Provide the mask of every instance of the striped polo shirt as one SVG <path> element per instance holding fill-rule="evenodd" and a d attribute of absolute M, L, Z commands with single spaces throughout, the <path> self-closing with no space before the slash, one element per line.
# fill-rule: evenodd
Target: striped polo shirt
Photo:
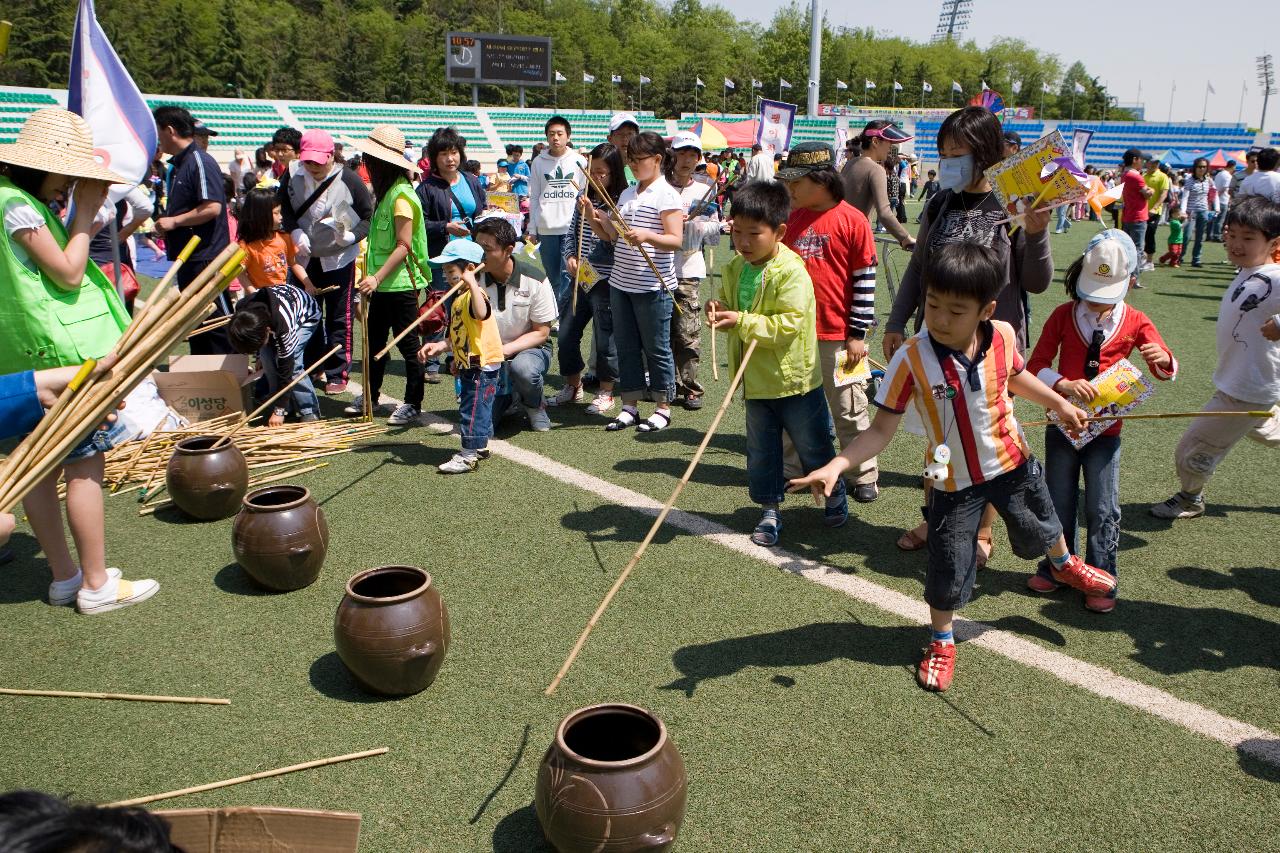
<path fill-rule="evenodd" d="M 655 280 L 653 271 L 642 255 L 639 248 L 631 246 L 625 239 L 618 239 L 615 244 L 615 256 L 609 284 L 623 291 L 634 293 L 653 292 L 662 289 L 674 289 L 677 285 L 673 252 L 660 250 L 646 244 L 643 248 L 661 274 L 662 282 Z M 662 213 L 673 210 L 684 211 L 684 204 L 679 193 L 663 178 L 659 177 L 642 192 L 638 192 L 638 186 L 630 187 L 622 193 L 617 205 L 624 221 L 632 229 L 640 228 L 662 233 Z"/>
<path fill-rule="evenodd" d="M 1017 347 L 1015 330 L 1003 321 L 986 321 L 978 329 L 983 343 L 971 364 L 963 355 L 935 343 L 924 330 L 908 339 L 892 357 L 874 403 L 879 407 L 903 415 L 909 402 L 914 405 L 925 427 L 930 444 L 929 461 L 937 444 L 946 442 L 951 454 L 949 477 L 937 486 L 951 493 L 1011 472 L 1028 460 L 1031 454 L 1013 413 L 1013 404 L 1008 392 L 1008 379 L 1024 370 L 1024 361 Z"/>

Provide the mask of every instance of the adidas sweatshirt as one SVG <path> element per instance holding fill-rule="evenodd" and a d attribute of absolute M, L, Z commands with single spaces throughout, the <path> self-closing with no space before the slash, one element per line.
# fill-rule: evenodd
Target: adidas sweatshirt
<path fill-rule="evenodd" d="M 585 183 L 585 160 L 577 150 L 571 148 L 558 158 L 551 155 L 546 149 L 531 163 L 530 190 L 530 232 L 539 235 L 563 235 L 569 231 L 574 212 L 578 190 L 574 185 L 575 179 L 580 187 Z"/>

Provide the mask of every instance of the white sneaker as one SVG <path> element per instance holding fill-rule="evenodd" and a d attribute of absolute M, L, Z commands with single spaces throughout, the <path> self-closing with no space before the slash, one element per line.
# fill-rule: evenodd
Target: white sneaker
<path fill-rule="evenodd" d="M 76 597 L 77 610 L 82 614 L 89 615 L 120 609 L 143 602 L 153 596 L 159 589 L 159 584 L 155 580 L 147 579 L 134 582 L 123 579 L 120 569 L 108 568 L 108 582 L 96 591 L 82 586 Z"/>
<path fill-rule="evenodd" d="M 364 394 L 359 394 L 343 409 L 343 413 L 347 415 L 362 415 L 364 412 Z M 386 408 L 381 402 L 381 394 L 379 400 L 373 407 L 373 412 L 377 413 L 379 409 Z"/>
<path fill-rule="evenodd" d="M 430 435 L 451 435 L 459 431 L 457 425 L 447 421 L 433 421 L 426 424 L 424 428 Z"/>
<path fill-rule="evenodd" d="M 555 396 L 546 400 L 546 405 L 550 407 L 556 407 L 581 402 L 584 398 L 584 392 L 581 384 L 575 385 L 565 384 Z"/>
<path fill-rule="evenodd" d="M 547 414 L 545 405 L 537 407 L 526 407 L 526 412 L 529 418 L 530 425 L 533 430 L 538 432 L 549 431 L 552 426 L 551 422 Z"/>
<path fill-rule="evenodd" d="M 606 392 L 601 392 L 596 394 L 592 401 L 586 408 L 586 413 L 594 415 L 607 415 L 614 407 L 617 403 L 617 399 L 612 393 Z"/>
<path fill-rule="evenodd" d="M 387 420 L 387 425 L 397 426 L 406 425 L 417 422 L 421 414 L 420 410 L 411 404 L 405 403 L 397 407 Z"/>
<path fill-rule="evenodd" d="M 83 574 L 78 570 L 75 576 L 64 581 L 55 580 L 50 583 L 48 591 L 48 602 L 54 606 L 64 606 L 74 604 L 83 582 Z"/>
<path fill-rule="evenodd" d="M 476 470 L 480 460 L 479 456 L 467 456 L 462 453 L 457 453 L 448 461 L 439 465 L 437 470 L 441 473 L 447 475 L 468 473 Z"/>
<path fill-rule="evenodd" d="M 1149 261 L 1142 264 L 1138 272 L 1145 272 L 1152 271 L 1156 268 L 1153 263 Z"/>
<path fill-rule="evenodd" d="M 1195 518 L 1204 515 L 1205 507 L 1202 495 L 1193 499 L 1188 497 L 1183 492 L 1178 492 L 1165 501 L 1151 506 L 1150 511 L 1151 515 L 1158 518 L 1174 520 Z"/>

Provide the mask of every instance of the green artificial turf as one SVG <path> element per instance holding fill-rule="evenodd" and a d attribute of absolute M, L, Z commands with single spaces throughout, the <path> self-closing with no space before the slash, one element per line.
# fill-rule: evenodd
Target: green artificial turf
<path fill-rule="evenodd" d="M 387 755 L 155 804 L 161 807 L 261 805 L 348 809 L 364 814 L 363 851 L 533 851 L 542 849 L 531 803 L 537 766 L 559 720 L 576 707 L 603 701 L 634 701 L 661 716 L 689 767 L 689 803 L 679 851 L 831 851 L 933 848 L 1238 850 L 1274 848 L 1280 771 L 1162 720 L 1096 696 L 984 649 L 962 643 L 955 686 L 944 696 L 920 692 L 911 673 L 926 635 L 920 626 L 670 527 L 663 529 L 602 620 L 555 697 L 542 695 L 589 616 L 647 530 L 651 518 L 497 456 L 475 474 L 447 479 L 433 470 L 454 451 L 456 439 L 397 429 L 390 438 L 404 445 L 353 452 L 302 478 L 322 503 L 333 535 L 321 580 L 297 593 L 264 594 L 233 564 L 229 521 L 191 524 L 170 510 L 140 519 L 131 496 L 108 498 L 109 555 L 130 577 L 155 576 L 164 588 L 144 606 L 91 619 L 41 602 L 49 578 L 28 532 L 15 536 L 16 559 L 0 575 L 0 686 L 228 697 L 230 707 L 0 697 L 0 788 L 33 787 L 102 803 L 378 746 L 391 747 Z M 1158 421 L 1124 428 L 1121 606 L 1108 617 L 1083 612 L 1077 593 L 1034 598 L 1022 589 L 1030 564 L 1012 557 L 998 527 L 997 552 L 964 614 L 1273 732 L 1280 730 L 1280 582 L 1273 564 L 1279 488 L 1275 456 L 1246 441 L 1226 460 L 1209 489 L 1207 517 L 1173 525 L 1148 517 L 1146 507 L 1176 489 L 1171 455 L 1184 422 Z M 436 684 L 416 697 L 381 701 L 360 692 L 335 657 L 331 622 L 348 576 L 390 562 L 431 570 L 452 614 L 453 644 Z M 883 496 L 832 533 L 806 500 L 785 506 L 781 546 L 914 597 L 919 595 L 925 559 L 894 548 L 897 533 L 918 518 L 921 440 L 904 434 L 881 457 Z M 660 501 L 674 488 L 729 381 L 712 382 L 704 366 L 709 405 L 656 436 L 610 435 L 579 408 L 553 413 L 557 429 L 536 435 L 505 423 L 499 437 Z M 1156 271 L 1129 300 L 1153 318 L 1183 364 L 1178 382 L 1160 384 L 1149 411 L 1195 409 L 1211 394 L 1216 304 L 1231 274 L 1218 244 L 1208 245 L 1204 270 Z M 744 532 L 755 522 L 746 498 L 741 405 L 733 405 L 679 506 Z M 1080 224 L 1052 240 L 1061 272 L 1094 229 Z M 1063 297 L 1057 282 L 1032 304 L 1036 326 Z M 452 415 L 451 390 L 428 385 L 427 408 Z M 400 396 L 403 375 L 395 359 L 384 391 Z"/>

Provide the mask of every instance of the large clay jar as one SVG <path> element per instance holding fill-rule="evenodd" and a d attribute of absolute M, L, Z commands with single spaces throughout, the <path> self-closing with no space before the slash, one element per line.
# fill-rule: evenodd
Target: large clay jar
<path fill-rule="evenodd" d="M 246 496 L 233 528 L 233 551 L 238 562 L 253 579 L 266 588 L 277 591 L 292 591 L 308 586 L 318 578 L 327 553 L 328 529 L 324 515 L 305 487 L 293 485 L 274 485 L 255 490 Z"/>
<path fill-rule="evenodd" d="M 214 445 L 221 439 L 217 436 L 196 436 L 179 441 L 168 463 L 166 473 L 166 487 L 174 504 L 186 514 L 201 520 L 215 520 L 229 517 L 238 511 L 248 487 L 248 467 L 243 455 L 233 442 L 227 442 L 215 449 Z"/>
<path fill-rule="evenodd" d="M 559 853 L 665 851 L 672 848 L 683 819 L 687 794 L 684 762 L 661 721 L 642 708 L 623 704 L 602 704 L 578 710 L 563 720 L 539 768 L 535 800 L 536 813 L 545 836 Z"/>
<path fill-rule="evenodd" d="M 361 572 L 350 579 L 335 618 L 335 641 L 338 655 L 359 683 L 368 690 L 380 694 L 401 696 L 421 692 L 433 682 L 445 658 L 451 640 L 447 610 L 428 573 L 420 569 L 406 566 L 386 566 Z"/>

